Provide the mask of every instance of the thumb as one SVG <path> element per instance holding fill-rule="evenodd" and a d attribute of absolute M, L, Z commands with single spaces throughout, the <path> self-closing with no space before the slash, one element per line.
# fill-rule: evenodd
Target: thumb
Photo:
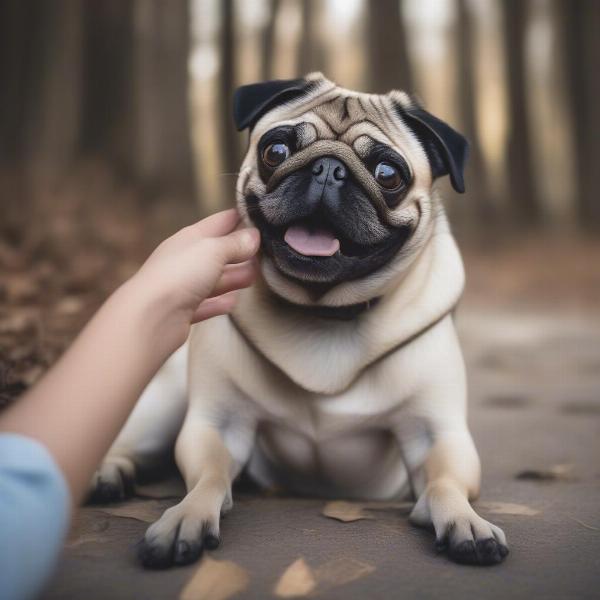
<path fill-rule="evenodd" d="M 260 236 L 259 231 L 255 228 L 247 228 L 235 231 L 225 236 L 214 238 L 220 257 L 224 264 L 233 263 L 239 263 L 249 260 L 258 250 L 260 243 Z"/>

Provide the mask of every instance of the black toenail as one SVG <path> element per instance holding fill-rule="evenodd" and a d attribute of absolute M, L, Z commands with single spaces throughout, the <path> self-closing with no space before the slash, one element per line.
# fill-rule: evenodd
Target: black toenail
<path fill-rule="evenodd" d="M 208 534 L 204 537 L 203 542 L 203 544 L 205 548 L 209 550 L 213 550 L 217 548 L 219 546 L 220 542 L 220 538 L 212 534 Z"/>
<path fill-rule="evenodd" d="M 176 553 L 178 557 L 185 558 L 190 554 L 190 548 L 189 544 L 185 541 L 179 541 L 177 544 L 177 548 Z"/>

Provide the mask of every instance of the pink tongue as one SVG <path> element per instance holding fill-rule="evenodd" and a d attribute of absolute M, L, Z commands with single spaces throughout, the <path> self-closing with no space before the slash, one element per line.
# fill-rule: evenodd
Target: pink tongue
<path fill-rule="evenodd" d="M 285 242 L 298 253 L 307 256 L 332 256 L 339 250 L 340 246 L 339 240 L 334 237 L 333 233 L 327 230 L 316 230 L 311 232 L 307 228 L 297 225 L 293 225 L 287 229 L 284 238 Z"/>

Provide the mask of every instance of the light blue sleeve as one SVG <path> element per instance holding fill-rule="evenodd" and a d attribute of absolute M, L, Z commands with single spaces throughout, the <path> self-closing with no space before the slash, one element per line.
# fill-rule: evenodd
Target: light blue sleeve
<path fill-rule="evenodd" d="M 55 567 L 68 529 L 70 505 L 69 491 L 64 476 L 45 447 L 35 440 L 19 435 L 1 433 L 0 438 L 0 600 L 28 600 L 38 596 Z"/>

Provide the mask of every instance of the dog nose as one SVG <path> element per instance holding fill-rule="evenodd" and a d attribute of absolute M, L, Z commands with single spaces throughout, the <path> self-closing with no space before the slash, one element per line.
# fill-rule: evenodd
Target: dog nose
<path fill-rule="evenodd" d="M 312 166 L 312 172 L 314 180 L 318 183 L 322 185 L 326 184 L 330 186 L 341 187 L 347 178 L 347 167 L 340 161 L 331 157 L 323 157 L 316 160 Z"/>

